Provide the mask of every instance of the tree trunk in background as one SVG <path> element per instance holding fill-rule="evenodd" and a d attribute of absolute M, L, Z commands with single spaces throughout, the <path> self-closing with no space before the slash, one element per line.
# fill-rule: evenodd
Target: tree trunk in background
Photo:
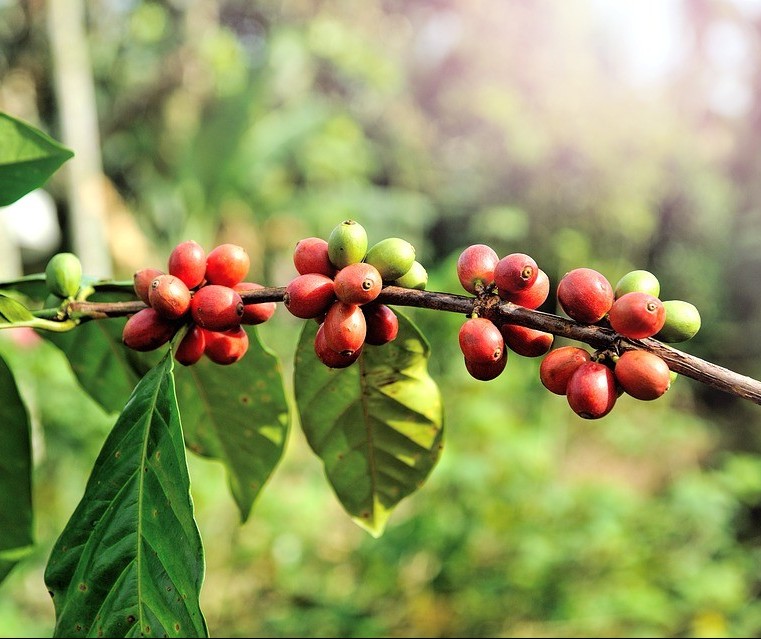
<path fill-rule="evenodd" d="M 85 9 L 83 0 L 47 0 L 48 13 L 47 26 L 51 48 L 55 86 L 59 108 L 62 142 L 74 151 L 75 156 L 64 165 L 69 211 L 71 250 L 79 256 L 85 273 L 98 277 L 111 277 L 113 269 L 107 244 L 106 204 L 100 149 L 100 140 L 93 79 L 85 27 Z"/>

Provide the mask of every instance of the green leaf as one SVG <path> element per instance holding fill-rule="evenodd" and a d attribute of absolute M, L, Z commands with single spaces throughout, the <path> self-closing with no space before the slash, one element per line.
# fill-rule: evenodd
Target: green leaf
<path fill-rule="evenodd" d="M 34 320 L 32 313 L 19 301 L 5 295 L 0 294 L 0 323 L 5 324 L 12 324 L 22 322 L 28 322 Z"/>
<path fill-rule="evenodd" d="M 203 357 L 198 363 L 188 367 L 178 367 L 176 371 L 178 401 L 181 407 L 186 443 L 189 449 L 201 455 L 221 461 L 227 469 L 231 492 L 239 509 L 242 521 L 246 521 L 256 498 L 282 457 L 289 430 L 289 409 L 284 388 L 280 363 L 277 357 L 264 347 L 254 327 L 246 327 L 249 338 L 249 348 L 244 358 L 232 365 L 220 366 Z"/>
<path fill-rule="evenodd" d="M 31 550 L 33 544 L 32 469 L 29 415 L 20 395 L 12 373 L 4 360 L 0 359 L 0 445 L 0 582 L 5 577 L 16 562 Z"/>
<path fill-rule="evenodd" d="M 126 319 L 94 320 L 81 324 L 74 330 L 62 333 L 39 332 L 43 336 L 61 349 L 67 356 L 74 372 L 83 388 L 108 412 L 117 412 L 121 410 L 139 379 L 167 352 L 166 348 L 148 353 L 142 353 L 126 348 L 121 341 L 122 332 Z"/>
<path fill-rule="evenodd" d="M 295 356 L 294 384 L 295 396 L 303 430 L 310 446 L 323 462 L 326 475 L 343 507 L 356 522 L 375 536 L 381 536 L 391 511 L 399 502 L 423 484 L 439 458 L 443 439 L 443 412 L 439 389 L 427 370 L 430 348 L 424 337 L 409 319 L 397 311 L 400 332 L 395 340 L 383 346 L 365 345 L 358 361 L 345 369 L 329 369 L 314 354 L 314 338 L 318 327 L 315 322 L 305 322 Z"/>
<path fill-rule="evenodd" d="M 182 429 L 174 385 L 172 358 L 168 352 L 164 359 L 139 382 L 99 454 L 80 502 L 53 548 L 45 572 L 45 581 L 52 596 L 56 615 L 55 637 L 98 636 L 114 637 L 139 636 L 208 637 L 199 599 L 205 569 L 202 543 L 194 517 Z"/>
<path fill-rule="evenodd" d="M 37 129 L 4 113 L 0 113 L 0 206 L 7 206 L 33 190 L 43 185 L 62 164 L 73 156 L 73 152 Z"/>

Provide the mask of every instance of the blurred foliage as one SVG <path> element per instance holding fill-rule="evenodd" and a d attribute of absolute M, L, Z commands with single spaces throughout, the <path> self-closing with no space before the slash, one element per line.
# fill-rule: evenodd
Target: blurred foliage
<path fill-rule="evenodd" d="M 161 267 L 172 245 L 191 236 L 207 247 L 226 240 L 244 244 L 252 257 L 252 279 L 281 286 L 295 273 L 290 256 L 298 238 L 324 236 L 347 216 L 361 220 L 373 242 L 394 235 L 410 240 L 430 274 L 429 289 L 461 292 L 453 269 L 459 252 L 470 243 L 487 243 L 501 255 L 517 250 L 533 255 L 555 284 L 570 267 L 596 267 L 614 282 L 631 268 L 649 269 L 660 278 L 663 299 L 687 299 L 700 309 L 704 327 L 683 349 L 757 379 L 761 376 L 759 174 L 761 46 L 760 20 L 728 0 L 675 1 L 683 18 L 679 62 L 658 83 L 633 80 L 615 33 L 601 23 L 593 2 L 469 0 L 379 0 L 316 2 L 301 0 L 90 0 L 85 4 L 106 177 L 111 193 L 109 228 L 117 278 L 149 265 Z M 466 376 L 455 338 L 462 317 L 417 310 L 413 317 L 432 344 L 431 373 L 443 390 L 447 430 L 443 458 L 424 487 L 396 510 L 382 539 L 374 540 L 344 517 L 299 429 L 293 428 L 285 459 L 246 524 L 241 527 L 219 466 L 191 457 L 191 478 L 209 566 L 202 600 L 212 634 L 234 636 L 757 636 L 761 631 L 758 534 L 761 523 L 761 417 L 756 406 L 680 377 L 664 399 L 648 404 L 622 397 L 612 414 L 597 424 L 582 421 L 538 383 L 537 362 L 513 356 L 501 378 L 484 384 Z M 3 636 L 49 635 L 53 612 L 40 577 L 47 552 L 82 492 L 87 472 L 114 416 L 103 415 L 70 379 L 65 360 L 47 343 L 37 357 L 7 355 L 25 397 L 33 397 L 38 415 L 36 485 L 39 549 L 0 586 Z M 49 61 L 44 2 L 0 1 L 0 108 L 55 133 L 59 123 Z M 289 369 L 300 324 L 281 308 L 260 333 Z M 717 107 L 716 88 L 730 75 L 746 87 L 750 103 L 734 110 Z M 746 44 L 742 64 L 729 68 L 715 52 L 726 31 Z M 65 223 L 66 201 L 60 187 L 56 191 Z"/>

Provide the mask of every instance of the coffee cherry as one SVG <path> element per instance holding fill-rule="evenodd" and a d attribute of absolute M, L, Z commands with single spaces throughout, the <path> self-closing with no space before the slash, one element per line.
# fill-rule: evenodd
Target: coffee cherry
<path fill-rule="evenodd" d="M 585 419 L 599 419 L 608 414 L 614 406 L 618 396 L 614 374 L 609 367 L 599 362 L 589 361 L 580 365 L 570 378 L 566 390 L 567 400 L 572 410 L 581 417 Z"/>
<path fill-rule="evenodd" d="M 659 297 L 660 293 L 660 283 L 656 276 L 650 272 L 645 270 L 634 270 L 624 275 L 617 283 L 614 290 L 614 297 L 617 299 L 630 292 L 641 292 L 646 293 L 655 297 Z"/>
<path fill-rule="evenodd" d="M 191 239 L 177 244 L 170 254 L 168 260 L 168 273 L 177 277 L 184 282 L 188 289 L 192 289 L 197 287 L 204 281 L 206 269 L 206 254 L 201 245 Z"/>
<path fill-rule="evenodd" d="M 416 253 L 413 245 L 407 241 L 396 237 L 381 240 L 369 249 L 364 259 L 366 263 L 371 264 L 377 268 L 384 282 L 390 282 L 406 274 L 412 266 L 415 260 Z"/>
<path fill-rule="evenodd" d="M 471 317 L 464 322 L 459 331 L 459 343 L 461 351 L 466 360 L 476 364 L 485 364 L 498 361 L 501 357 L 505 348 L 504 340 L 500 331 L 495 324 L 486 318 L 478 317 Z"/>
<path fill-rule="evenodd" d="M 608 319 L 613 330 L 626 337 L 634 339 L 643 339 L 654 335 L 663 327 L 665 320 L 665 310 L 663 304 L 658 298 L 646 293 L 635 291 L 626 294 L 615 300 L 608 313 Z"/>
<path fill-rule="evenodd" d="M 701 317 L 697 308 L 692 304 L 688 302 L 680 300 L 665 300 L 663 304 L 665 311 L 665 318 L 664 325 L 654 337 L 662 342 L 671 343 L 683 342 L 688 340 L 695 336 L 701 327 Z"/>
<path fill-rule="evenodd" d="M 456 270 L 460 283 L 466 291 L 476 294 L 479 287 L 486 287 L 494 282 L 494 271 L 499 258 L 496 252 L 489 245 L 475 244 L 467 247 L 463 250 L 458 258 Z"/>
<path fill-rule="evenodd" d="M 72 253 L 64 252 L 53 255 L 47 263 L 45 271 L 45 280 L 48 291 L 53 293 L 62 298 L 73 297 L 76 295 L 80 287 L 82 276 L 82 268 L 81 263 L 78 257 Z"/>
<path fill-rule="evenodd" d="M 149 293 L 151 284 L 155 278 L 165 273 L 159 269 L 151 268 L 143 268 L 136 271 L 133 276 L 133 287 L 137 295 L 145 304 L 150 306 Z"/>
<path fill-rule="evenodd" d="M 185 283 L 179 278 L 169 274 L 164 274 L 156 277 L 151 283 L 148 294 L 150 306 L 154 308 L 160 315 L 169 319 L 177 319 L 183 316 L 189 309 L 191 300 L 191 294 Z"/>
<path fill-rule="evenodd" d="M 365 343 L 378 346 L 382 345 L 394 340 L 398 333 L 399 324 L 397 316 L 391 308 L 384 304 L 378 303 L 373 303 L 362 306 L 366 322 L 366 332 Z"/>
<path fill-rule="evenodd" d="M 499 326 L 507 347 L 519 355 L 526 357 L 538 357 L 544 355 L 549 352 L 554 341 L 554 334 L 514 324 L 506 323 Z"/>
<path fill-rule="evenodd" d="M 584 349 L 574 346 L 562 346 L 550 351 L 542 360 L 539 369 L 540 382 L 551 392 L 558 395 L 565 395 L 570 377 L 583 363 L 591 361 L 591 354 Z"/>
<path fill-rule="evenodd" d="M 190 310 L 193 321 L 201 327 L 211 331 L 225 331 L 239 326 L 244 313 L 244 305 L 239 294 L 230 287 L 222 285 L 208 284 L 196 291 L 191 299 Z"/>
<path fill-rule="evenodd" d="M 154 309 L 149 307 L 141 310 L 128 318 L 123 328 L 122 341 L 129 348 L 139 351 L 150 351 L 158 348 L 169 341 L 179 328 L 178 322 L 162 316 Z"/>
<path fill-rule="evenodd" d="M 277 302 L 268 302 L 244 303 L 244 311 L 240 323 L 250 325 L 256 325 L 264 323 L 272 317 L 276 311 L 277 306 Z M 258 283 L 248 282 L 241 282 L 232 287 L 234 291 L 241 294 L 247 291 L 263 289 L 264 287 Z"/>
<path fill-rule="evenodd" d="M 638 399 L 647 401 L 656 399 L 664 394 L 669 389 L 671 382 L 671 372 L 666 362 L 659 356 L 645 350 L 630 350 L 623 353 L 616 362 L 614 372 L 616 380 L 627 394 Z"/>
<path fill-rule="evenodd" d="M 304 319 L 315 318 L 325 313 L 336 299 L 333 279 L 317 273 L 310 273 L 297 276 L 288 283 L 284 295 L 283 302 L 288 311 L 295 316 Z"/>
<path fill-rule="evenodd" d="M 531 286 L 521 291 L 510 293 L 498 289 L 498 293 L 501 299 L 529 309 L 537 309 L 546 301 L 549 295 L 550 287 L 550 282 L 548 276 L 542 269 L 538 269 L 536 280 Z"/>
<path fill-rule="evenodd" d="M 247 352 L 249 345 L 249 339 L 247 333 L 241 326 L 223 331 L 206 331 L 204 335 L 205 339 L 205 348 L 204 353 L 212 362 L 222 365 L 229 365 L 238 362 Z"/>
<path fill-rule="evenodd" d="M 336 272 L 335 266 L 331 263 L 328 252 L 328 242 L 322 238 L 314 237 L 308 237 L 298 241 L 294 250 L 293 257 L 294 266 L 299 274 L 317 273 L 333 278 Z"/>
<path fill-rule="evenodd" d="M 349 354 L 339 353 L 329 347 L 325 339 L 324 324 L 321 324 L 316 332 L 314 343 L 314 350 L 316 355 L 327 367 L 340 369 L 348 367 L 358 359 L 362 351 L 362 347 Z"/>
<path fill-rule="evenodd" d="M 174 355 L 176 361 L 185 366 L 190 366 L 198 362 L 204 354 L 206 342 L 205 337 L 205 330 L 194 324 L 190 324 L 187 332 L 183 337 L 176 349 Z"/>
<path fill-rule="evenodd" d="M 237 244 L 225 243 L 217 246 L 207 254 L 206 260 L 205 277 L 208 283 L 230 287 L 244 280 L 250 268 L 250 259 L 245 249 Z"/>
<path fill-rule="evenodd" d="M 361 262 L 366 256 L 368 244 L 367 233 L 363 226 L 354 220 L 349 219 L 343 221 L 332 230 L 327 241 L 329 258 L 334 267 L 340 269 L 353 263 Z"/>
<path fill-rule="evenodd" d="M 560 305 L 567 315 L 578 322 L 592 324 L 601 320 L 609 312 L 614 300 L 614 292 L 608 280 L 596 270 L 582 267 L 570 271 L 561 278 L 557 290 L 557 298 Z"/>
<path fill-rule="evenodd" d="M 362 347 L 366 337 L 366 322 L 365 317 L 360 306 L 339 301 L 335 301 L 326 314 L 323 324 L 325 341 L 328 347 L 345 356 L 349 356 Z"/>
<path fill-rule="evenodd" d="M 334 288 L 336 297 L 341 301 L 351 304 L 361 305 L 372 301 L 380 294 L 383 283 L 381 275 L 376 267 L 368 263 L 358 262 L 349 265 L 339 270 L 334 279 Z"/>
<path fill-rule="evenodd" d="M 502 354 L 498 360 L 487 362 L 473 362 L 464 356 L 464 362 L 467 372 L 474 378 L 480 381 L 489 381 L 495 379 L 502 373 L 506 366 L 508 355 L 507 349 L 503 349 Z"/>
<path fill-rule="evenodd" d="M 534 259 L 523 253 L 512 253 L 500 259 L 495 267 L 494 274 L 494 280 L 499 290 L 504 294 L 511 294 L 523 291 L 533 285 L 537 278 L 538 272 L 538 266 Z"/>
<path fill-rule="evenodd" d="M 403 275 L 392 282 L 393 285 L 410 289 L 425 290 L 428 282 L 428 273 L 424 266 L 419 261 L 413 261 L 413 263 L 409 270 Z"/>

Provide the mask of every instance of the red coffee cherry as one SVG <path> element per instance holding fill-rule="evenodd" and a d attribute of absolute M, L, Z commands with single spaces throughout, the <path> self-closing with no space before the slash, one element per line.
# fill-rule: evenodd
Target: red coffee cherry
<path fill-rule="evenodd" d="M 474 378 L 480 381 L 489 381 L 494 379 L 500 375 L 506 366 L 508 355 L 507 349 L 503 349 L 502 354 L 498 360 L 487 362 L 474 362 L 464 357 L 464 362 L 467 372 Z"/>
<path fill-rule="evenodd" d="M 460 328 L 458 337 L 461 351 L 465 359 L 474 364 L 485 364 L 498 361 L 502 356 L 505 347 L 504 340 L 500 331 L 495 324 L 488 319 L 480 317 L 471 317 L 466 320 Z"/>
<path fill-rule="evenodd" d="M 205 354 L 212 362 L 222 365 L 229 365 L 238 362 L 247 352 L 249 345 L 249 339 L 247 333 L 240 325 L 236 327 L 225 331 L 205 331 L 204 335 L 205 339 Z"/>
<path fill-rule="evenodd" d="M 319 326 L 315 336 L 314 347 L 315 353 L 322 363 L 331 368 L 346 368 L 356 361 L 360 356 L 363 347 L 361 347 L 350 354 L 339 353 L 329 347 L 325 339 L 324 323 Z"/>
<path fill-rule="evenodd" d="M 539 369 L 540 382 L 551 392 L 558 395 L 565 395 L 570 377 L 584 363 L 591 361 L 591 353 L 581 348 L 573 346 L 561 346 L 551 351 L 542 359 Z"/>
<path fill-rule="evenodd" d="M 614 291 L 608 280 L 596 270 L 588 268 L 578 268 L 570 271 L 561 278 L 557 290 L 557 298 L 560 305 L 567 315 L 578 322 L 592 324 L 602 319 L 609 312 L 614 300 Z"/>
<path fill-rule="evenodd" d="M 206 342 L 204 335 L 205 331 L 194 324 L 191 324 L 176 349 L 174 355 L 176 361 L 185 366 L 189 366 L 197 363 L 204 354 Z"/>
<path fill-rule="evenodd" d="M 537 278 L 538 272 L 538 267 L 536 261 L 528 255 L 523 253 L 512 253 L 500 259 L 497 264 L 494 270 L 494 280 L 499 290 L 504 294 L 511 294 L 523 291 L 533 285 Z"/>
<path fill-rule="evenodd" d="M 162 316 L 154 309 L 149 307 L 141 310 L 128 318 L 123 328 L 122 341 L 128 347 L 137 351 L 150 351 L 158 348 L 169 341 L 179 328 L 179 323 L 175 321 Z"/>
<path fill-rule="evenodd" d="M 245 249 L 239 245 L 228 243 L 217 245 L 206 257 L 205 277 L 208 283 L 231 287 L 245 279 L 250 267 L 250 259 Z"/>
<path fill-rule="evenodd" d="M 193 321 L 201 327 L 210 331 L 225 331 L 239 326 L 244 313 L 244 305 L 239 294 L 228 286 L 210 284 L 202 287 L 195 292 L 191 300 L 190 309 Z"/>
<path fill-rule="evenodd" d="M 361 307 L 365 316 L 366 322 L 366 332 L 365 343 L 378 346 L 382 345 L 394 340 L 398 333 L 399 324 L 397 316 L 391 308 L 386 305 L 379 303 L 371 303 Z"/>
<path fill-rule="evenodd" d="M 348 265 L 337 272 L 334 279 L 334 287 L 336 298 L 348 304 L 361 305 L 372 301 L 380 294 L 383 283 L 382 276 L 376 267 L 368 263 L 359 262 Z"/>
<path fill-rule="evenodd" d="M 149 304 L 161 315 L 169 319 L 177 319 L 183 316 L 190 308 L 191 296 L 189 289 L 181 279 L 169 274 L 163 274 L 155 278 L 151 283 L 149 290 Z"/>
<path fill-rule="evenodd" d="M 637 399 L 648 401 L 659 398 L 669 389 L 671 382 L 671 372 L 666 362 L 659 356 L 645 350 L 630 350 L 623 353 L 615 363 L 614 374 L 616 379 L 626 393 Z"/>
<path fill-rule="evenodd" d="M 152 281 L 157 277 L 164 274 L 164 272 L 158 269 L 152 268 L 144 268 L 136 271 L 133 275 L 133 285 L 135 292 L 138 296 L 146 305 L 150 306 L 149 296 L 149 292 Z"/>
<path fill-rule="evenodd" d="M 493 283 L 495 267 L 499 260 L 497 253 L 489 246 L 482 244 L 475 244 L 465 248 L 461 253 L 458 259 L 456 269 L 461 284 L 466 291 L 475 294 L 479 286 L 486 287 Z"/>
<path fill-rule="evenodd" d="M 546 273 L 542 270 L 538 268 L 537 277 L 533 284 L 527 288 L 517 292 L 512 293 L 498 289 L 499 296 L 504 300 L 529 309 L 537 309 L 546 301 L 549 295 L 550 287 L 550 282 Z"/>
<path fill-rule="evenodd" d="M 315 318 L 326 312 L 336 299 L 334 281 L 329 277 L 316 273 L 309 273 L 297 276 L 290 281 L 286 287 L 283 302 L 285 306 L 294 316 L 304 319 Z"/>
<path fill-rule="evenodd" d="M 642 339 L 653 336 L 660 331 L 666 320 L 666 310 L 660 299 L 647 293 L 635 291 L 624 294 L 615 300 L 608 313 L 608 319 L 613 330 L 626 337 L 634 339 Z"/>
<path fill-rule="evenodd" d="M 566 390 L 566 396 L 571 409 L 583 419 L 598 419 L 603 417 L 611 411 L 618 397 L 615 376 L 608 366 L 591 360 L 580 365 L 570 378 Z"/>
<path fill-rule="evenodd" d="M 345 356 L 349 356 L 362 347 L 365 341 L 366 333 L 366 322 L 365 317 L 360 306 L 339 301 L 332 304 L 326 315 L 323 325 L 325 342 L 329 348 Z"/>
<path fill-rule="evenodd" d="M 308 237 L 298 241 L 294 250 L 293 257 L 294 266 L 299 274 L 317 273 L 333 278 L 337 270 L 330 260 L 328 252 L 328 242 L 322 238 L 314 237 Z"/>
<path fill-rule="evenodd" d="M 544 355 L 549 352 L 554 341 L 554 335 L 549 333 L 514 324 L 505 323 L 500 326 L 500 331 L 502 333 L 506 346 L 516 353 L 525 357 L 538 357 Z"/>
<path fill-rule="evenodd" d="M 240 322 L 241 324 L 254 325 L 262 324 L 271 318 L 276 311 L 277 306 L 277 302 L 262 302 L 260 303 L 244 303 L 244 312 Z M 249 282 L 239 282 L 232 289 L 240 294 L 247 291 L 263 289 L 265 287 L 257 283 Z"/>
<path fill-rule="evenodd" d="M 190 289 L 196 288 L 204 281 L 206 268 L 206 254 L 201 245 L 191 239 L 180 243 L 173 249 L 168 258 L 168 273 L 177 277 L 184 282 L 186 286 Z"/>

